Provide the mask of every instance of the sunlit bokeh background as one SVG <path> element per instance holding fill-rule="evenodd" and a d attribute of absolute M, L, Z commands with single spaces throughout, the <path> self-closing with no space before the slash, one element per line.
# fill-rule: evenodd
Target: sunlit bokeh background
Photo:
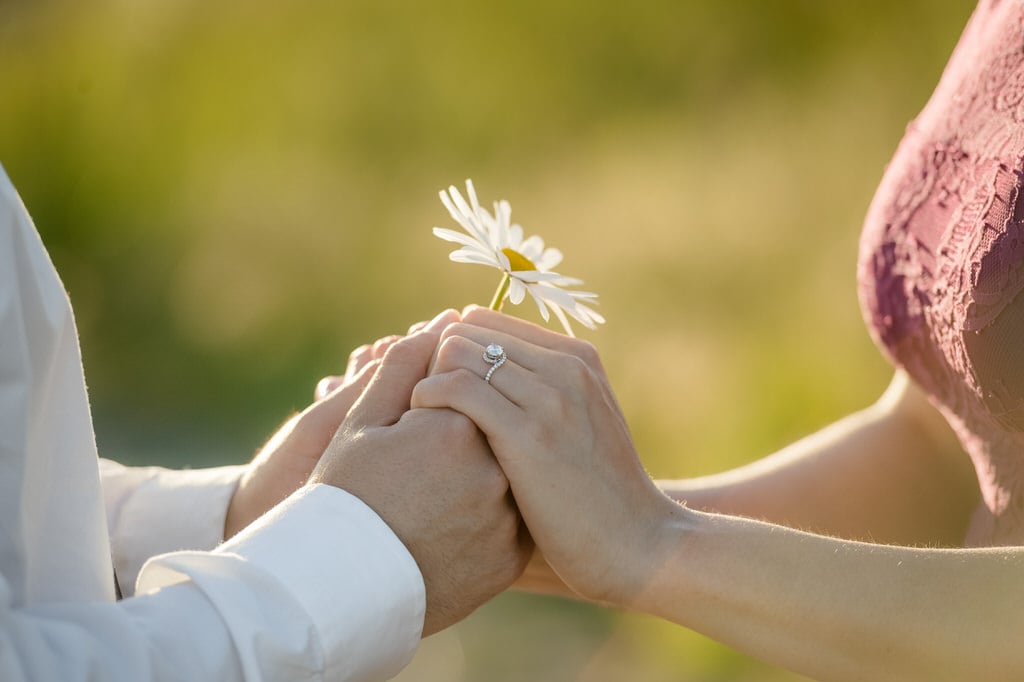
<path fill-rule="evenodd" d="M 451 225 L 436 192 L 471 176 L 483 200 L 510 199 L 515 219 L 566 253 L 563 269 L 600 294 L 607 327 L 583 334 L 600 348 L 646 464 L 655 477 L 705 474 L 748 461 L 875 399 L 891 374 L 864 331 L 856 299 L 854 272 L 859 228 L 869 200 L 905 125 L 925 103 L 972 7 L 970 0 L 742 1 L 651 0 L 643 3 L 542 0 L 495 3 L 443 0 L 431 2 L 120 0 L 0 0 L 0 159 L 25 200 L 75 303 L 101 452 L 126 462 L 192 466 L 245 461 L 284 417 L 307 402 L 318 377 L 341 370 L 351 348 L 453 306 L 487 302 L 498 281 L 491 270 L 447 262 L 448 246 L 430 235 L 432 225 Z M 655 619 L 547 598 L 509 594 L 482 608 L 465 623 L 426 642 L 403 680 L 428 682 L 738 680 L 800 679 Z"/>

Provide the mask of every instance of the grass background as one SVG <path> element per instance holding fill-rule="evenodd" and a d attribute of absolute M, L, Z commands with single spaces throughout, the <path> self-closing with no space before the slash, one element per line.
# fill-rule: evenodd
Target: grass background
<path fill-rule="evenodd" d="M 607 326 L 584 335 L 599 346 L 646 464 L 658 478 L 704 474 L 746 462 L 875 399 L 891 373 L 864 332 L 854 289 L 859 225 L 890 153 L 934 86 L 973 4 L 965 0 L 863 0 L 858 2 L 653 0 L 639 5 L 575 0 L 405 3 L 313 0 L 225 2 L 186 0 L 0 0 L 0 159 L 28 206 L 75 303 L 101 453 L 127 462 L 190 466 L 245 461 L 288 412 L 306 404 L 318 377 L 341 370 L 351 348 L 453 306 L 487 302 L 497 282 L 492 271 L 447 263 L 448 246 L 430 235 L 430 226 L 450 224 L 436 191 L 471 176 L 483 201 L 508 198 L 516 220 L 566 253 L 563 269 L 600 294 Z M 482 608 L 465 623 L 425 642 L 404 681 L 792 680 L 796 678 L 656 619 L 511 593 Z"/>

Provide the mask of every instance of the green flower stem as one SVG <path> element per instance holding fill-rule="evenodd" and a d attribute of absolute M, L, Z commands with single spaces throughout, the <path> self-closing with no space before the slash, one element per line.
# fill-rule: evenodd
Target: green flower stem
<path fill-rule="evenodd" d="M 501 282 L 489 306 L 490 309 L 497 311 L 501 311 L 505 297 L 508 291 L 510 284 L 510 275 L 505 273 Z"/>

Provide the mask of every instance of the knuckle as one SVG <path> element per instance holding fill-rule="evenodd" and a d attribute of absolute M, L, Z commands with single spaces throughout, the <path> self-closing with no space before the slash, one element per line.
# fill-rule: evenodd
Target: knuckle
<path fill-rule="evenodd" d="M 561 384 L 563 388 L 557 392 L 561 399 L 569 400 L 590 394 L 600 386 L 600 381 L 595 370 L 582 359 L 574 355 L 568 355 L 559 368 L 559 374 L 562 379 Z"/>
<path fill-rule="evenodd" d="M 382 363 L 382 359 L 371 359 L 362 364 L 357 370 L 347 377 L 347 382 L 348 386 L 357 385 L 360 380 L 368 376 L 372 376 L 379 368 Z"/>
<path fill-rule="evenodd" d="M 599 353 L 595 345 L 589 341 L 581 340 L 577 340 L 575 350 L 575 354 L 586 366 L 595 368 L 600 366 L 601 362 Z"/>
<path fill-rule="evenodd" d="M 365 344 L 356 348 L 350 353 L 348 361 L 349 368 L 360 363 L 365 358 L 372 353 L 372 346 Z"/>
<path fill-rule="evenodd" d="M 435 365 L 436 369 L 441 372 L 450 371 L 467 365 L 474 346 L 472 342 L 463 336 L 454 335 L 442 339 L 439 348 Z"/>
<path fill-rule="evenodd" d="M 489 309 L 479 307 L 475 307 L 463 314 L 462 318 L 463 322 L 470 324 L 477 324 L 488 317 Z"/>
<path fill-rule="evenodd" d="M 584 359 L 576 355 L 572 355 L 568 357 L 566 365 L 572 379 L 575 383 L 586 383 L 590 376 L 591 372 L 589 367 Z"/>
<path fill-rule="evenodd" d="M 385 362 L 390 363 L 398 361 L 404 361 L 410 359 L 413 355 L 414 347 L 413 336 L 408 338 L 394 344 L 389 347 L 382 358 Z"/>
<path fill-rule="evenodd" d="M 446 326 L 441 335 L 442 341 L 454 337 L 465 336 L 468 326 L 460 321 L 458 322 L 454 322 Z"/>
<path fill-rule="evenodd" d="M 397 341 L 399 337 L 395 336 L 387 336 L 379 339 L 372 345 L 372 351 L 375 356 L 381 354 L 383 350 Z"/>
<path fill-rule="evenodd" d="M 475 384 L 477 377 L 469 370 L 463 367 L 459 367 L 452 370 L 444 375 L 444 389 L 456 393 L 463 393 L 471 391 Z M 456 413 L 461 418 L 469 422 L 468 418 L 460 413 Z"/>
<path fill-rule="evenodd" d="M 314 390 L 314 394 L 318 400 L 330 393 L 342 383 L 343 378 L 335 375 L 332 375 L 321 378 L 318 382 Z"/>
<path fill-rule="evenodd" d="M 384 352 L 382 358 L 383 362 L 389 364 L 418 362 L 426 359 L 425 355 L 428 349 L 428 342 L 424 337 L 417 335 L 405 337 L 390 344 Z"/>
<path fill-rule="evenodd" d="M 446 410 L 441 418 L 444 420 L 443 431 L 454 441 L 461 443 L 465 443 L 479 438 L 479 432 L 474 422 L 466 416 L 459 412 L 452 410 Z"/>
<path fill-rule="evenodd" d="M 433 406 L 433 401 L 436 400 L 436 393 L 435 389 L 438 377 L 427 377 L 420 381 L 414 386 L 410 399 L 410 407 L 414 410 Z"/>
<path fill-rule="evenodd" d="M 458 366 L 457 361 L 457 352 L 456 345 L 451 344 L 451 339 L 442 339 L 439 344 L 437 352 L 434 361 L 432 372 L 436 374 L 442 374 L 450 371 Z"/>

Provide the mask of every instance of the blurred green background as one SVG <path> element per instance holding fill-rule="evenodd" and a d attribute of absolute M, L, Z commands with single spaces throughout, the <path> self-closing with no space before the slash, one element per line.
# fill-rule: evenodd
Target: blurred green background
<path fill-rule="evenodd" d="M 856 299 L 854 272 L 860 223 L 883 169 L 908 120 L 923 106 L 973 6 L 970 1 L 656 0 L 638 4 L 572 1 L 369 3 L 321 0 L 220 2 L 190 0 L 0 1 L 0 158 L 28 206 L 75 303 L 101 452 L 122 461 L 186 466 L 245 461 L 284 417 L 307 402 L 318 377 L 342 370 L 350 348 L 434 315 L 440 308 L 490 300 L 496 272 L 447 262 L 449 247 L 429 234 L 433 225 L 451 226 L 436 192 L 472 177 L 484 202 L 507 197 L 516 220 L 567 254 L 561 269 L 600 293 L 607 326 L 582 335 L 599 345 L 649 471 L 658 478 L 697 475 L 744 463 L 875 399 L 891 374 L 864 331 Z M 461 626 L 426 641 L 403 681 L 798 680 L 657 619 L 514 593 L 485 606 Z M 514 311 L 535 320 L 532 306 Z"/>

